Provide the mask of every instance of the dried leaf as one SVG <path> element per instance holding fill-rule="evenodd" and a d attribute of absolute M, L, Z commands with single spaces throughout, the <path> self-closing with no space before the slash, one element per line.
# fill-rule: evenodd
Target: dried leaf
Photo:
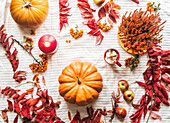
<path fill-rule="evenodd" d="M 118 7 L 119 10 L 120 8 L 120 6 L 116 4 L 111 2 L 110 0 L 109 2 L 107 2 L 104 6 L 99 9 L 98 14 L 99 19 L 102 19 L 104 16 L 105 18 L 107 13 L 109 15 L 109 19 L 114 23 L 116 23 L 116 19 L 119 19 L 119 17 L 118 13 L 116 13 L 115 9 L 118 9 L 116 8 Z M 118 6 L 115 8 L 115 5 Z"/>
<path fill-rule="evenodd" d="M 15 80 L 16 81 L 20 83 L 24 80 L 26 80 L 26 74 L 28 74 L 24 71 L 18 71 L 14 73 L 13 77 Z"/>
<path fill-rule="evenodd" d="M 131 0 L 134 2 L 138 4 L 139 4 L 139 0 Z"/>
<path fill-rule="evenodd" d="M 14 103 L 14 108 L 15 112 L 19 115 L 21 115 L 20 110 L 20 109 L 19 105 L 15 102 Z"/>
<path fill-rule="evenodd" d="M 45 86 L 46 84 L 45 77 L 43 75 L 42 77 L 42 81 Z"/>
<path fill-rule="evenodd" d="M 7 34 L 3 32 L 6 30 L 2 28 L 4 28 L 4 26 L 3 24 L 0 28 L 0 34 L 1 34 L 0 38 L 0 42 L 5 50 L 6 51 L 6 55 L 10 62 L 12 66 L 14 73 L 17 69 L 19 64 L 19 59 L 18 61 L 17 54 L 18 52 L 16 48 L 14 48 L 14 50 L 11 54 L 11 51 L 10 50 L 14 42 L 12 38 L 12 42 L 10 45 L 9 40 L 12 36 L 13 37 L 12 35 L 7 38 L 6 39 Z"/>
<path fill-rule="evenodd" d="M 120 95 L 120 91 L 118 87 L 116 94 L 116 98 L 118 98 Z"/>
<path fill-rule="evenodd" d="M 68 113 L 68 119 L 71 120 L 71 114 L 69 110 Z"/>
<path fill-rule="evenodd" d="M 14 120 L 13 123 L 18 123 L 18 115 L 17 115 Z"/>
<path fill-rule="evenodd" d="M 69 15 L 70 17 L 69 12 L 71 8 L 68 8 L 69 4 L 68 5 L 68 0 L 59 0 L 59 7 L 60 15 L 59 13 L 60 18 L 59 16 L 60 20 L 60 30 L 61 32 L 62 28 L 68 24 L 68 17 Z"/>
<path fill-rule="evenodd" d="M 150 117 L 153 119 L 157 119 L 161 120 L 162 119 L 161 116 L 153 112 L 152 111 Z"/>
<path fill-rule="evenodd" d="M 26 95 L 29 93 L 25 92 L 23 93 L 18 97 L 17 101 L 18 101 L 22 100 L 25 96 Z"/>
<path fill-rule="evenodd" d="M 101 32 L 97 25 L 96 21 L 94 20 L 96 19 L 93 19 L 83 22 L 83 24 L 87 25 L 91 30 L 92 31 L 88 32 L 89 35 L 96 36 L 96 45 L 100 45 L 104 37 Z"/>
<path fill-rule="evenodd" d="M 11 101 L 9 100 L 7 100 L 8 104 L 8 109 L 11 111 L 13 111 L 13 105 Z"/>
<path fill-rule="evenodd" d="M 92 19 L 94 17 L 92 12 L 95 12 L 95 10 L 91 8 L 90 3 L 89 5 L 88 0 L 78 0 L 79 3 L 77 5 L 78 8 L 80 9 L 82 17 L 85 19 Z"/>
<path fill-rule="evenodd" d="M 32 80 L 34 81 L 37 80 L 37 79 L 39 75 L 40 74 L 35 74 Z"/>
<path fill-rule="evenodd" d="M 8 120 L 7 109 L 5 109 L 1 111 L 3 120 L 7 123 L 10 122 Z"/>
<path fill-rule="evenodd" d="M 113 91 L 111 95 L 114 100 L 116 99 L 115 92 Z"/>
<path fill-rule="evenodd" d="M 31 89 L 27 89 L 26 91 L 28 94 L 32 94 L 34 90 L 34 88 L 29 88 Z"/>

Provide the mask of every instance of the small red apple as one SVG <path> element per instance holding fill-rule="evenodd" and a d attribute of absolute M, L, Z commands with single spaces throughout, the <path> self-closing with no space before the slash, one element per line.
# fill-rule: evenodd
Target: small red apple
<path fill-rule="evenodd" d="M 125 108 L 121 107 L 120 107 L 116 109 L 116 116 L 121 119 L 124 119 L 126 116 L 127 112 Z"/>
<path fill-rule="evenodd" d="M 105 1 L 106 0 L 94 0 L 94 3 L 99 6 L 103 4 Z"/>
<path fill-rule="evenodd" d="M 129 86 L 128 82 L 125 80 L 121 80 L 118 82 L 118 86 L 121 91 L 124 92 L 127 90 L 128 90 Z"/>
<path fill-rule="evenodd" d="M 129 102 L 133 100 L 134 98 L 134 94 L 132 90 L 128 90 L 124 92 L 123 96 L 125 100 Z"/>

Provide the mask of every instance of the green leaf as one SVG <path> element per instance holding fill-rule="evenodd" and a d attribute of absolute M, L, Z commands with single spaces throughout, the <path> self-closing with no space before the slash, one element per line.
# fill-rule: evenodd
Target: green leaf
<path fill-rule="evenodd" d="M 26 42 L 27 41 L 27 37 L 25 36 L 23 36 L 24 42 Z"/>
<path fill-rule="evenodd" d="M 158 8 L 156 8 L 154 10 L 156 14 L 158 12 Z"/>
<path fill-rule="evenodd" d="M 159 2 L 158 6 L 159 8 L 161 4 Z"/>
<path fill-rule="evenodd" d="M 28 45 L 26 46 L 32 47 L 30 43 L 25 43 Z"/>
<path fill-rule="evenodd" d="M 133 67 L 133 65 L 129 65 L 129 67 Z"/>

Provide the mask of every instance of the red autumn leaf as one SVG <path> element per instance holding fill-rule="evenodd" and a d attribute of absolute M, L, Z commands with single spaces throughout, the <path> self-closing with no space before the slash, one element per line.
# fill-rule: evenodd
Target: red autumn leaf
<path fill-rule="evenodd" d="M 105 18 L 107 13 L 108 14 L 111 21 L 115 23 L 118 22 L 115 20 L 120 18 L 119 17 L 118 13 L 116 13 L 115 9 L 121 9 L 119 8 L 121 7 L 117 8 L 118 7 L 115 8 L 115 6 L 120 6 L 116 4 L 111 2 L 110 0 L 109 2 L 107 2 L 104 6 L 99 9 L 98 14 L 99 20 L 103 18 L 104 16 Z"/>
<path fill-rule="evenodd" d="M 82 17 L 85 19 L 92 19 L 94 17 L 92 12 L 95 12 L 95 10 L 91 8 L 90 3 L 89 5 L 88 0 L 78 0 L 79 3 L 77 5 L 78 8 L 80 9 Z"/>
<path fill-rule="evenodd" d="M 18 115 L 17 115 L 14 120 L 13 123 L 18 123 Z"/>
<path fill-rule="evenodd" d="M 68 0 L 59 0 L 59 7 L 60 15 L 59 13 L 60 23 L 60 30 L 61 32 L 62 28 L 68 24 L 68 17 L 69 15 L 70 17 L 69 12 L 71 8 L 68 8 L 69 4 L 68 5 Z"/>
<path fill-rule="evenodd" d="M 141 82 L 137 81 L 136 82 L 137 84 L 142 87 L 146 88 L 146 83 Z"/>
<path fill-rule="evenodd" d="M 5 109 L 1 111 L 2 116 L 3 120 L 7 123 L 10 122 L 8 120 L 7 109 Z"/>
<path fill-rule="evenodd" d="M 30 106 L 23 104 L 21 108 L 21 113 L 23 118 L 32 119 L 32 117 L 30 115 Z"/>
<path fill-rule="evenodd" d="M 161 78 L 165 83 L 170 84 L 170 75 L 166 73 L 162 75 Z"/>
<path fill-rule="evenodd" d="M 141 98 L 139 107 L 140 107 L 135 113 L 130 116 L 132 122 L 140 122 L 142 112 L 144 114 L 144 118 L 145 116 L 147 111 L 147 107 L 151 100 L 151 98 L 153 98 L 153 102 L 152 105 L 149 106 L 148 109 L 154 111 L 159 111 L 161 102 L 168 106 L 170 105 L 168 101 L 168 90 L 170 90 L 169 85 L 170 83 L 168 82 L 169 80 L 169 69 L 166 63 L 162 59 L 163 53 L 167 55 L 164 55 L 164 58 L 170 58 L 170 56 L 166 54 L 169 52 L 164 52 L 159 45 L 155 44 L 154 43 L 152 47 L 151 45 L 148 49 L 149 61 L 148 60 L 149 66 L 143 74 L 145 82 L 146 83 L 139 82 L 137 83 L 141 86 L 145 86 L 145 95 Z M 160 119 L 162 118 L 158 115 L 154 113 L 153 113 L 151 117 L 154 119 Z"/>
<path fill-rule="evenodd" d="M 8 86 L 0 92 L 2 93 L 0 94 L 4 94 L 6 97 L 11 90 L 11 87 L 8 87 Z"/>
<path fill-rule="evenodd" d="M 7 100 L 8 104 L 8 109 L 11 111 L 13 111 L 13 105 L 11 101 L 9 100 Z"/>
<path fill-rule="evenodd" d="M 14 100 L 18 98 L 20 95 L 19 94 L 15 94 L 13 97 Z"/>
<path fill-rule="evenodd" d="M 160 104 L 161 102 L 161 100 L 157 97 L 154 98 L 154 99 L 157 104 Z"/>
<path fill-rule="evenodd" d="M 43 108 L 43 105 L 41 105 L 39 106 L 34 108 L 34 112 L 35 111 L 39 110 Z"/>
<path fill-rule="evenodd" d="M 34 81 L 37 80 L 37 79 L 39 75 L 40 74 L 35 74 L 32 80 Z"/>
<path fill-rule="evenodd" d="M 159 111 L 159 108 L 154 106 L 153 104 L 151 107 L 150 105 L 148 109 L 151 110 L 152 108 L 152 111 Z"/>
<path fill-rule="evenodd" d="M 100 122 L 101 118 L 102 115 L 106 115 L 106 110 L 103 111 L 102 109 L 97 109 L 95 112 L 92 107 L 88 108 L 87 106 L 87 110 L 88 116 L 82 119 L 81 120 L 80 114 L 77 110 L 77 112 L 75 116 L 73 118 L 70 123 L 96 123 Z"/>
<path fill-rule="evenodd" d="M 161 116 L 153 112 L 152 111 L 150 117 L 153 119 L 157 119 L 161 120 L 162 119 Z"/>
<path fill-rule="evenodd" d="M 96 42 L 96 44 L 99 45 L 102 43 L 104 37 L 101 33 L 98 37 L 97 35 Z"/>
<path fill-rule="evenodd" d="M 19 64 L 19 61 L 17 57 L 17 52 L 16 47 L 12 53 L 11 52 L 10 50 L 14 42 L 12 38 L 12 41 L 10 45 L 9 43 L 9 39 L 14 36 L 12 36 L 12 35 L 7 38 L 6 39 L 7 34 L 3 32 L 6 30 L 2 28 L 4 28 L 4 26 L 3 24 L 0 28 L 0 42 L 5 50 L 6 51 L 6 55 L 10 62 L 12 66 L 14 73 L 17 69 Z"/>
<path fill-rule="evenodd" d="M 160 84 L 160 89 L 165 98 L 168 100 L 168 93 L 162 84 Z"/>
<path fill-rule="evenodd" d="M 14 73 L 13 77 L 15 80 L 16 81 L 20 83 L 24 80 L 26 80 L 26 74 L 28 74 L 24 71 L 18 71 Z"/>
<path fill-rule="evenodd" d="M 166 66 L 164 66 L 161 68 L 162 74 L 166 73 L 170 74 L 170 67 Z"/>
<path fill-rule="evenodd" d="M 29 105 L 29 106 L 33 106 L 37 104 L 39 102 L 39 98 L 37 98 L 33 100 L 32 101 Z"/>
<path fill-rule="evenodd" d="M 133 104 L 132 102 L 132 106 L 136 109 L 138 109 L 140 106 L 140 104 Z"/>
<path fill-rule="evenodd" d="M 22 100 L 25 96 L 26 95 L 29 93 L 25 92 L 23 93 L 18 97 L 17 101 L 18 101 Z"/>
<path fill-rule="evenodd" d="M 96 36 L 96 44 L 99 45 L 100 45 L 104 37 L 101 32 L 97 25 L 97 22 L 96 24 L 95 19 L 90 19 L 92 20 L 89 20 L 82 23 L 86 25 L 92 30 L 89 32 L 87 33 L 93 36 Z"/>
<path fill-rule="evenodd" d="M 20 110 L 19 104 L 17 104 L 14 100 L 14 108 L 15 112 L 19 115 L 21 115 Z"/>
<path fill-rule="evenodd" d="M 138 4 L 139 4 L 139 0 L 131 0 L 134 2 Z"/>

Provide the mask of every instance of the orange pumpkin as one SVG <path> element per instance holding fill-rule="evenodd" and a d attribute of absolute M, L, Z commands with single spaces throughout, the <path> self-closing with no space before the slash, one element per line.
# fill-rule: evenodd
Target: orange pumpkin
<path fill-rule="evenodd" d="M 76 61 L 78 62 L 73 62 L 68 66 L 64 68 L 61 75 L 60 75 L 58 80 L 60 84 L 59 88 L 59 92 L 60 94 L 67 102 L 75 104 L 82 106 L 86 105 L 94 101 L 98 98 L 99 94 L 101 91 L 103 87 L 102 78 L 101 74 L 98 72 L 97 71 L 96 67 L 88 62 L 82 62 Z"/>
<path fill-rule="evenodd" d="M 10 5 L 10 9 L 11 15 L 15 22 L 24 27 L 34 28 L 40 26 L 45 20 L 48 13 L 48 0 L 12 0 Z"/>

